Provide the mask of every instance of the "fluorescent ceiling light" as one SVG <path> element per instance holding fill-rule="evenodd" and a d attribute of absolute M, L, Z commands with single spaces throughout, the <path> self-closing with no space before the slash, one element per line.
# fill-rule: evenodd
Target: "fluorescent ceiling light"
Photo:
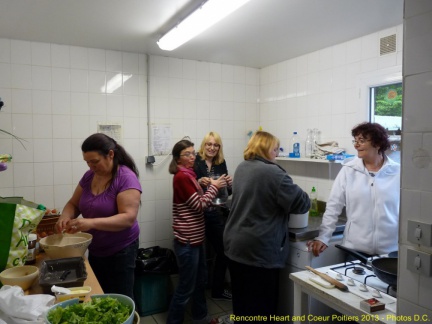
<path fill-rule="evenodd" d="M 250 0 L 208 0 L 195 11 L 161 38 L 157 43 L 162 50 L 170 51 L 180 46 L 207 29 L 249 1 Z"/>

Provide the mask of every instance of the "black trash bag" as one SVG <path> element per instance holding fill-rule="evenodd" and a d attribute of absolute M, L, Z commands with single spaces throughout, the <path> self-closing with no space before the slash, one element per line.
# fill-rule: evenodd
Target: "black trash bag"
<path fill-rule="evenodd" d="M 176 258 L 174 253 L 171 249 L 162 248 L 158 246 L 154 246 L 147 248 L 142 248 L 138 249 L 138 253 L 136 261 L 136 268 L 135 270 L 136 274 L 178 274 L 178 268 Z"/>

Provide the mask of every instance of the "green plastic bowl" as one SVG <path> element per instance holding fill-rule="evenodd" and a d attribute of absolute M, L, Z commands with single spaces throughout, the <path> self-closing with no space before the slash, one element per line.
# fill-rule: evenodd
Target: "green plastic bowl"
<path fill-rule="evenodd" d="M 134 322 L 135 310 L 135 304 L 133 300 L 129 297 L 124 295 L 118 294 L 98 294 L 100 295 L 95 295 L 89 296 L 92 298 L 90 299 L 97 298 L 105 298 L 110 297 L 116 299 L 122 303 L 123 304 L 130 306 L 132 309 L 130 316 L 128 318 L 123 324 L 133 324 Z M 64 308 L 70 305 L 75 304 L 79 302 L 78 298 L 74 299 L 72 299 L 61 302 L 50 307 L 48 311 L 45 316 L 46 323 L 51 324 L 51 322 L 49 322 L 47 317 L 49 312 L 53 309 L 57 308 L 58 307 L 62 307 Z"/>

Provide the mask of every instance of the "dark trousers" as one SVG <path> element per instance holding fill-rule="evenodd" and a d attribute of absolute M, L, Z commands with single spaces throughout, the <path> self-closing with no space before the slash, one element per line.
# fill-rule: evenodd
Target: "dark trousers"
<path fill-rule="evenodd" d="M 229 259 L 229 268 L 231 276 L 233 312 L 234 316 L 267 316 L 267 321 L 269 321 L 269 315 L 277 315 L 277 309 L 279 289 L 279 269 L 270 269 L 251 266 L 239 263 Z M 234 323 L 262 323 L 262 321 L 237 321 Z"/>
<path fill-rule="evenodd" d="M 205 224 L 206 238 L 213 248 L 216 254 L 216 256 L 213 270 L 212 285 L 211 284 L 212 296 L 215 297 L 220 296 L 224 291 L 225 277 L 228 266 L 228 260 L 224 253 L 223 237 L 224 227 L 224 222 L 221 214 L 218 209 L 215 208 L 214 210 L 205 211 Z"/>
<path fill-rule="evenodd" d="M 103 257 L 99 257 L 93 256 L 90 252 L 88 259 L 91 266 L 99 282 L 104 293 L 113 293 L 122 294 L 134 299 L 133 289 L 135 273 L 134 275 L 136 257 L 139 245 L 139 241 L 137 240 L 122 250 L 111 256 Z"/>

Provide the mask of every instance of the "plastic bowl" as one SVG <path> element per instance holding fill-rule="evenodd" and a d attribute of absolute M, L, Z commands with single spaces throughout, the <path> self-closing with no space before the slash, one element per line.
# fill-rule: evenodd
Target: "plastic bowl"
<path fill-rule="evenodd" d="M 23 266 L 19 266 L 11 268 L 5 270 L 0 273 L 0 280 L 4 286 L 5 285 L 15 286 L 15 285 L 19 286 L 24 290 L 29 289 L 35 280 L 39 275 L 39 270 L 36 266 L 26 265 Z"/>
<path fill-rule="evenodd" d="M 132 309 L 131 313 L 127 320 L 123 323 L 121 324 L 132 324 L 134 323 L 135 311 L 135 304 L 133 300 L 127 296 L 119 294 L 100 294 L 98 295 L 93 295 L 92 294 L 91 299 L 98 298 L 105 298 L 109 297 L 117 299 L 118 301 L 131 307 Z M 50 324 L 52 323 L 48 321 L 48 315 L 50 311 L 58 307 L 62 307 L 64 308 L 68 306 L 73 304 L 77 304 L 80 300 L 76 298 L 77 299 L 72 299 L 61 302 L 50 307 L 48 311 L 45 316 L 46 323 Z"/>
<path fill-rule="evenodd" d="M 92 234 L 84 233 L 80 233 L 70 234 L 57 234 L 51 235 L 41 239 L 39 242 L 40 246 L 44 249 L 47 256 L 53 259 L 66 258 L 79 257 L 83 257 L 88 247 L 92 240 Z"/>

